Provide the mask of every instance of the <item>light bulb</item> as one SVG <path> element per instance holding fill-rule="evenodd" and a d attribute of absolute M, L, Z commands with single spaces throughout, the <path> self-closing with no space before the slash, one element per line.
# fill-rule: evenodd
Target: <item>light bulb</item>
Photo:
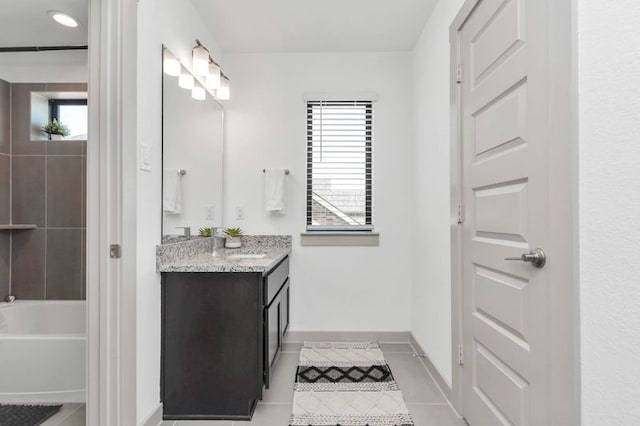
<path fill-rule="evenodd" d="M 206 76 L 209 71 L 209 53 L 207 49 L 200 45 L 193 48 L 192 55 L 192 59 L 193 63 L 192 65 L 194 74 L 198 76 Z"/>
<path fill-rule="evenodd" d="M 214 90 L 220 87 L 221 75 L 219 66 L 212 62 L 209 65 L 209 69 L 208 73 L 206 77 L 206 85 L 208 89 Z"/>
<path fill-rule="evenodd" d="M 165 50 L 163 57 L 163 69 L 166 75 L 175 77 L 180 75 L 181 66 L 178 60 L 169 51 Z"/>
<path fill-rule="evenodd" d="M 182 71 L 179 77 L 179 82 L 178 80 L 179 87 L 189 90 L 193 89 L 194 85 L 194 77 L 186 70 L 182 70 Z"/>
<path fill-rule="evenodd" d="M 224 77 L 223 76 L 220 83 L 220 87 L 217 89 L 216 94 L 217 98 L 221 100 L 229 100 L 230 98 L 230 86 L 228 78 Z"/>
<path fill-rule="evenodd" d="M 206 99 L 206 91 L 201 85 L 197 84 L 193 87 L 192 92 L 192 98 L 196 100 L 200 100 L 201 101 Z"/>
<path fill-rule="evenodd" d="M 71 28 L 77 28 L 79 24 L 77 19 L 70 15 L 62 12 L 56 11 L 48 11 L 49 15 L 59 24 Z"/>

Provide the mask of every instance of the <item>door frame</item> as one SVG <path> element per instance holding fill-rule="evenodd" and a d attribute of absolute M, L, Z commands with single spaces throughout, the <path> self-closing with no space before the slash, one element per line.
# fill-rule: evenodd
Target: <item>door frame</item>
<path fill-rule="evenodd" d="M 88 86 L 89 134 L 87 148 L 87 281 L 87 317 L 86 386 L 87 394 L 86 423 L 91 426 L 136 425 L 136 255 L 135 219 L 136 167 L 136 87 L 137 3 L 125 0 L 89 0 L 89 82 Z M 119 244 L 122 248 L 122 256 L 118 259 L 110 258 L 110 244 Z"/>
<path fill-rule="evenodd" d="M 573 401 L 573 404 L 551 404 L 549 417 L 558 425 L 580 425 L 580 371 L 579 300 L 578 169 L 578 133 L 577 0 L 534 0 L 547 2 L 548 12 L 547 35 L 553 35 L 553 43 L 549 43 L 548 74 L 550 99 L 549 106 L 549 137 L 555 141 L 553 151 L 548 157 L 549 165 L 550 206 L 562 206 L 551 216 L 550 231 L 558 242 L 544 248 L 551 254 L 551 261 L 548 267 L 553 268 L 553 261 L 572 265 L 568 273 L 551 269 L 551 282 L 566 284 L 552 287 L 550 302 L 550 359 L 556 361 L 550 363 L 550 401 Z M 481 0 L 466 0 L 450 27 L 450 129 L 451 258 L 452 338 L 452 404 L 455 410 L 464 417 L 462 400 L 463 382 L 462 367 L 459 363 L 459 348 L 463 348 L 463 308 L 462 227 L 458 222 L 460 209 L 462 205 L 461 92 L 458 82 L 458 65 L 460 61 L 460 31 Z M 564 351 L 557 349 L 568 345 L 572 350 Z M 464 220 L 464 209 L 460 212 Z M 461 357 L 464 363 L 464 350 Z"/>

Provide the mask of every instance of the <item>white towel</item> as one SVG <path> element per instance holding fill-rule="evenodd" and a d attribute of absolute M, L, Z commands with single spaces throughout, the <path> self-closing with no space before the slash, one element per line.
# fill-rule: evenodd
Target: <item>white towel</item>
<path fill-rule="evenodd" d="M 285 208 L 285 184 L 284 180 L 285 176 L 285 171 L 282 169 L 274 170 L 276 169 L 267 169 L 265 172 L 265 210 L 268 212 L 283 213 Z"/>
<path fill-rule="evenodd" d="M 178 169 L 163 169 L 163 211 L 170 214 L 182 214 L 182 201 L 181 180 L 181 176 L 178 172 Z"/>

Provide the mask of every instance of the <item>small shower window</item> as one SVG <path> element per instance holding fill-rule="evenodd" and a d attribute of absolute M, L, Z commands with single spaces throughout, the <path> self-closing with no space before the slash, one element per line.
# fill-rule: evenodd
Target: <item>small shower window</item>
<path fill-rule="evenodd" d="M 54 90 L 42 92 L 30 91 L 30 101 L 31 117 L 29 125 L 30 129 L 30 137 L 32 141 L 55 140 L 76 140 L 83 141 L 87 140 L 88 124 L 87 92 L 83 90 L 73 91 Z M 43 128 L 54 119 L 69 128 L 70 134 L 62 138 L 50 136 Z M 59 87 L 72 85 L 82 89 L 83 83 L 52 83 L 46 85 L 55 89 Z"/>

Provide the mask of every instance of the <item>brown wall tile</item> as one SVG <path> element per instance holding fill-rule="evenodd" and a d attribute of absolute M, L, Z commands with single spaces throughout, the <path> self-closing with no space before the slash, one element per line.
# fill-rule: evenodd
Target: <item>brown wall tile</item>
<path fill-rule="evenodd" d="M 13 232 L 12 243 L 12 270 L 11 279 L 12 293 L 18 299 L 44 300 L 45 292 L 45 235 L 46 231 L 43 229 L 32 230 Z"/>
<path fill-rule="evenodd" d="M 43 140 L 33 141 L 32 136 L 31 101 L 31 91 L 45 91 L 46 85 L 44 84 L 20 83 L 11 85 L 12 109 L 12 154 L 35 155 L 44 155 L 46 147 L 46 136 L 43 132 L 41 136 Z"/>
<path fill-rule="evenodd" d="M 11 98 L 11 93 L 10 84 L 4 80 L 0 80 L 0 153 L 10 154 L 10 124 L 11 116 L 10 112 Z"/>
<path fill-rule="evenodd" d="M 47 143 L 47 155 L 86 155 L 86 147 L 87 141 L 83 140 L 52 140 Z"/>
<path fill-rule="evenodd" d="M 81 299 L 85 301 L 87 292 L 86 289 L 86 284 L 87 264 L 86 266 L 87 259 L 87 255 L 86 250 L 87 252 L 86 235 L 86 229 L 81 229 L 81 240 L 82 244 L 81 257 L 81 265 L 82 269 L 81 278 Z"/>
<path fill-rule="evenodd" d="M 10 224 L 10 165 L 11 163 L 9 155 L 0 154 L 0 224 Z"/>
<path fill-rule="evenodd" d="M 35 224 L 39 226 L 45 226 L 45 156 L 12 156 L 12 205 L 13 223 L 18 224 Z"/>
<path fill-rule="evenodd" d="M 13 252 L 8 247 L 3 253 L 2 238 L 0 233 L 0 296 L 4 297 L 9 287 L 9 267 L 11 271 L 12 294 L 21 299 L 35 299 L 70 300 L 85 298 L 85 239 L 86 181 L 86 141 L 47 141 L 38 129 L 48 118 L 48 103 L 46 113 L 42 102 L 42 116 L 33 120 L 31 92 L 63 91 L 86 91 L 86 83 L 27 84 L 11 84 L 10 103 L 12 109 L 11 131 L 13 156 L 7 158 L 13 168 L 12 179 L 7 183 L 13 189 L 12 202 L 13 223 L 34 223 L 39 226 L 38 230 L 13 232 Z M 9 200 L 3 203 L 3 159 L 0 157 L 0 224 L 3 217 L 2 205 L 10 205 Z M 2 255 L 11 256 L 7 261 L 6 274 L 2 268 Z M 50 229 L 46 227 L 79 228 L 75 229 Z"/>
<path fill-rule="evenodd" d="M 79 156 L 47 156 L 47 227 L 82 227 L 84 222 L 83 187 L 84 187 L 83 162 L 84 158 Z"/>
<path fill-rule="evenodd" d="M 85 155 L 82 159 L 81 191 L 82 201 L 81 208 L 82 222 L 82 226 L 86 228 L 87 224 L 87 188 L 88 184 L 87 171 L 87 158 Z"/>
<path fill-rule="evenodd" d="M 9 295 L 10 271 L 10 232 L 0 232 L 0 302 L 5 300 L 5 298 Z"/>
<path fill-rule="evenodd" d="M 81 229 L 47 229 L 47 236 L 46 284 L 46 300 L 74 300 L 81 299 L 83 294 L 81 286 L 83 281 L 82 276 L 83 269 L 82 264 L 83 259 L 82 252 L 83 247 L 82 238 L 83 233 Z"/>
<path fill-rule="evenodd" d="M 87 91 L 85 83 L 46 83 L 46 92 L 85 92 Z"/>

